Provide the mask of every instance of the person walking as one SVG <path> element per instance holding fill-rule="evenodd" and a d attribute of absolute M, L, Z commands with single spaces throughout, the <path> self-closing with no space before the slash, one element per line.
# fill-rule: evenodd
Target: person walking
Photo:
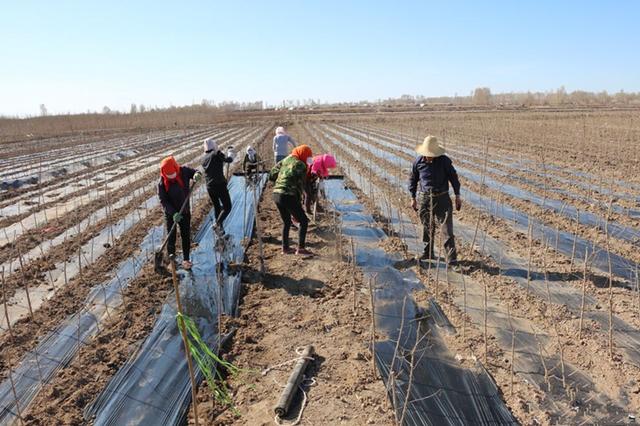
<path fill-rule="evenodd" d="M 289 153 L 289 145 L 291 148 L 295 148 L 297 144 L 285 131 L 284 127 L 280 126 L 276 128 L 275 135 L 273 139 L 274 164 L 276 164 L 284 159 Z"/>
<path fill-rule="evenodd" d="M 223 225 L 224 221 L 230 213 L 232 208 L 232 202 L 228 191 L 227 184 L 223 169 L 225 164 L 233 162 L 234 156 L 231 151 L 229 156 L 219 150 L 216 141 L 212 138 L 206 138 L 203 143 L 203 148 L 205 155 L 202 164 L 205 174 L 207 189 L 210 198 L 213 204 L 217 231 L 220 235 L 224 233 Z"/>
<path fill-rule="evenodd" d="M 457 173 L 450 158 L 445 155 L 445 151 L 435 136 L 427 135 L 422 144 L 417 146 L 415 150 L 419 155 L 413 163 L 409 181 L 409 191 L 411 195 L 411 206 L 414 210 L 419 212 L 420 220 L 423 226 L 423 240 L 425 247 L 420 259 L 425 260 L 434 259 L 434 246 L 435 228 L 440 228 L 445 249 L 445 258 L 449 265 L 457 268 L 457 254 L 453 230 L 453 207 L 449 192 L 449 182 L 453 188 L 455 196 L 455 209 L 460 211 L 462 204 L 460 193 L 460 184 Z"/>
<path fill-rule="evenodd" d="M 177 229 L 172 229 L 175 222 L 177 224 L 176 228 L 179 228 L 181 237 L 183 258 L 182 267 L 188 270 L 193 266 L 190 260 L 190 224 L 191 220 L 189 200 L 188 201 L 189 194 L 190 180 L 194 180 L 195 184 L 202 179 L 202 174 L 189 167 L 179 165 L 172 155 L 162 160 L 160 167 L 160 179 L 158 185 L 158 195 L 165 214 L 165 220 L 167 232 L 170 232 L 167 243 L 167 249 L 169 256 L 175 256 L 176 236 Z M 187 202 L 181 214 L 180 212 L 182 205 Z"/>
<path fill-rule="evenodd" d="M 298 247 L 295 254 L 309 256 L 313 254 L 305 248 L 307 228 L 309 221 L 302 207 L 302 197 L 307 177 L 307 163 L 312 158 L 312 150 L 306 145 L 300 145 L 292 150 L 291 154 L 276 164 L 270 172 L 269 179 L 274 182 L 273 199 L 277 207 L 283 222 L 282 237 L 282 254 L 293 254 L 289 241 L 289 233 L 292 223 L 292 216 L 298 223 Z"/>

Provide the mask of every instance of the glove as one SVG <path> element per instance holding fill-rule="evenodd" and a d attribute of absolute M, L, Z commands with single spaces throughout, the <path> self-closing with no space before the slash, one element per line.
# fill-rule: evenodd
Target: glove
<path fill-rule="evenodd" d="M 455 200 L 455 205 L 456 211 L 460 211 L 462 206 L 462 201 L 460 196 L 458 195 L 456 195 Z"/>
<path fill-rule="evenodd" d="M 174 213 L 173 217 L 173 221 L 176 223 L 180 223 L 183 217 L 181 213 L 177 212 L 178 213 Z"/>
<path fill-rule="evenodd" d="M 202 179 L 202 173 L 198 172 L 196 172 L 193 177 L 194 182 L 197 183 L 201 181 Z"/>

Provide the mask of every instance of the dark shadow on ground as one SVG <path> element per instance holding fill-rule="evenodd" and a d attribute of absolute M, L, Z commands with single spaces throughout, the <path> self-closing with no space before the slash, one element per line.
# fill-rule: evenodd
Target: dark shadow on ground
<path fill-rule="evenodd" d="M 320 297 L 325 286 L 324 282 L 316 279 L 309 278 L 305 278 L 298 280 L 285 276 L 269 273 L 265 273 L 262 277 L 259 271 L 252 268 L 243 268 L 242 280 L 244 283 L 255 284 L 261 283 L 266 289 L 273 289 L 282 288 L 292 295 L 299 295 L 308 296 L 313 298 Z"/>

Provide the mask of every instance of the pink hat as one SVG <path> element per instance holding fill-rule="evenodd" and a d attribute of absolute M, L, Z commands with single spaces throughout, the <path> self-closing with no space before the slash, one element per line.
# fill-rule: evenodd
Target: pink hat
<path fill-rule="evenodd" d="M 330 154 L 324 154 L 313 157 L 313 163 L 311 167 L 311 173 L 314 173 L 319 176 L 325 178 L 329 176 L 329 169 L 335 168 L 337 165 L 335 157 Z"/>

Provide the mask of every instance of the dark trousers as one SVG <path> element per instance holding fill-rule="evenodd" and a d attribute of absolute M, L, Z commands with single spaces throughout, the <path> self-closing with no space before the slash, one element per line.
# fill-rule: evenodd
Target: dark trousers
<path fill-rule="evenodd" d="M 436 228 L 440 229 L 442 240 L 444 243 L 446 260 L 449 262 L 457 260 L 457 254 L 453 232 L 453 219 L 452 221 L 453 208 L 451 199 L 447 193 L 437 196 L 432 197 L 427 194 L 420 192 L 418 198 L 420 219 L 423 226 L 423 242 L 425 242 L 425 249 L 424 254 L 433 258 L 435 239 L 435 232 Z"/>
<path fill-rule="evenodd" d="M 288 248 L 289 246 L 289 231 L 292 223 L 291 216 L 293 216 L 299 223 L 299 248 L 305 248 L 306 235 L 308 224 L 308 219 L 302 207 L 301 201 L 298 197 L 291 195 L 276 193 L 273 194 L 273 199 L 278 209 L 283 222 L 282 241 L 283 247 Z"/>
<path fill-rule="evenodd" d="M 190 214 L 183 214 L 182 220 L 178 224 L 178 225 L 171 234 L 169 234 L 167 245 L 167 250 L 169 255 L 175 255 L 176 247 L 177 232 L 179 227 L 181 238 L 183 257 L 184 260 L 190 260 L 190 221 L 191 219 Z M 172 215 L 165 215 L 165 220 L 168 233 L 173 226 L 174 223 Z"/>
<path fill-rule="evenodd" d="M 222 226 L 224 221 L 230 213 L 232 208 L 232 204 L 226 183 L 206 186 L 210 198 L 213 204 L 217 225 Z"/>
<path fill-rule="evenodd" d="M 304 200 L 305 198 L 305 206 L 307 213 L 311 213 L 311 207 L 313 203 L 317 201 L 318 186 L 319 182 L 317 178 L 315 179 L 307 179 L 305 183 Z"/>

